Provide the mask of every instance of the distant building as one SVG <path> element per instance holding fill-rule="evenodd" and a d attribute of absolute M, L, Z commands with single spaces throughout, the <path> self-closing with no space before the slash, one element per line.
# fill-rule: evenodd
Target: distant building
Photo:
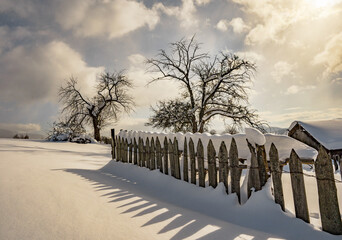
<path fill-rule="evenodd" d="M 325 148 L 333 159 L 337 160 L 341 159 L 342 155 L 342 118 L 337 119 L 317 121 L 307 121 L 309 122 L 296 121 L 292 123 L 289 129 L 288 136 L 296 139 L 318 150 L 321 145 Z"/>

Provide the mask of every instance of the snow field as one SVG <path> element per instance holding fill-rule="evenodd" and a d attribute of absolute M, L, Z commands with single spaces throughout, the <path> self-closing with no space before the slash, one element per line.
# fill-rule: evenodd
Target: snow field
<path fill-rule="evenodd" d="M 279 206 L 274 203 L 271 193 L 271 182 L 269 181 L 263 190 L 257 192 L 243 205 L 238 205 L 235 194 L 225 195 L 222 183 L 216 188 L 202 188 L 174 179 L 159 172 L 110 160 L 110 147 L 99 144 L 84 145 L 71 143 L 61 143 L 0 139 L 0 239 L 234 239 L 341 239 L 341 236 L 334 236 L 318 230 L 319 226 L 310 225 L 294 217 L 290 211 L 282 212 Z M 289 186 L 289 180 L 283 173 L 286 209 L 291 210 L 285 185 Z M 307 192 L 310 205 L 313 198 L 308 186 Z M 314 220 L 316 211 L 312 212 L 309 206 L 310 214 Z M 341 184 L 337 184 L 340 197 L 342 190 Z M 315 186 L 315 182 L 309 179 L 308 184 Z"/>

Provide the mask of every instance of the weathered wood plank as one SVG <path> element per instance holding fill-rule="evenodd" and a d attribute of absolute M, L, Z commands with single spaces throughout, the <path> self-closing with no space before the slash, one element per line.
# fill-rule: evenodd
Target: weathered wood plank
<path fill-rule="evenodd" d="M 196 185 L 196 164 L 195 151 L 194 144 L 192 138 L 190 138 L 189 141 L 189 146 L 190 168 L 190 177 L 191 183 Z"/>
<path fill-rule="evenodd" d="M 139 141 L 138 149 L 139 147 L 139 153 L 138 164 L 141 168 L 143 165 L 143 154 L 144 156 L 143 149 L 143 142 L 142 138 L 139 137 L 138 143 Z"/>
<path fill-rule="evenodd" d="M 270 158 L 270 164 L 272 177 L 273 183 L 273 188 L 275 200 L 276 203 L 280 205 L 282 210 L 285 211 L 285 204 L 284 200 L 282 183 L 281 178 L 281 170 L 279 162 L 279 158 L 278 151 L 274 144 L 272 143 L 271 145 L 269 154 Z"/>
<path fill-rule="evenodd" d="M 205 177 L 204 160 L 204 154 L 203 145 L 201 139 L 198 140 L 197 149 L 197 160 L 198 166 L 199 182 L 199 186 L 201 187 L 205 187 Z"/>
<path fill-rule="evenodd" d="M 128 161 L 128 142 L 127 137 L 124 142 L 124 157 L 123 162 L 127 163 Z"/>
<path fill-rule="evenodd" d="M 118 136 L 117 139 L 117 144 L 116 149 L 117 157 L 116 161 L 120 161 L 120 155 L 121 152 L 120 147 L 121 147 L 120 143 L 121 145 L 120 140 L 120 136 Z"/>
<path fill-rule="evenodd" d="M 290 157 L 289 165 L 291 178 L 291 182 L 294 202 L 296 217 L 301 219 L 308 223 L 310 222 L 309 214 L 306 195 L 304 179 L 303 175 L 302 164 L 299 157 L 298 156 L 294 150 L 295 149 L 292 149 Z"/>
<path fill-rule="evenodd" d="M 216 158 L 216 153 L 215 149 L 211 140 L 210 139 L 207 148 L 208 169 L 209 179 L 209 186 L 211 186 L 214 188 L 216 188 L 217 184 L 217 177 Z"/>
<path fill-rule="evenodd" d="M 150 152 L 150 142 L 148 137 L 147 136 L 145 143 L 145 166 L 148 168 L 150 168 L 150 157 L 151 159 Z"/>
<path fill-rule="evenodd" d="M 174 177 L 177 179 L 181 179 L 180 168 L 179 151 L 178 145 L 178 141 L 175 136 L 174 140 L 174 144 L 173 148 L 174 152 L 174 172 L 175 170 L 174 174 Z"/>
<path fill-rule="evenodd" d="M 239 168 L 239 164 L 238 151 L 235 139 L 233 137 L 232 139 L 229 152 L 229 159 L 231 171 L 231 191 L 232 193 L 236 193 L 238 198 L 239 203 L 241 203 L 240 192 L 240 180 L 242 168 L 240 172 Z"/>
<path fill-rule="evenodd" d="M 116 147 L 115 136 L 115 129 L 111 129 L 111 141 L 112 139 L 111 144 L 112 149 L 111 151 L 112 155 L 112 159 L 115 159 L 116 157 L 115 151 Z"/>
<path fill-rule="evenodd" d="M 187 182 L 189 181 L 189 177 L 188 175 L 189 171 L 188 164 L 188 156 L 187 143 L 187 139 L 186 136 L 184 140 L 183 155 L 183 180 Z"/>
<path fill-rule="evenodd" d="M 134 165 L 137 165 L 138 163 L 138 147 L 135 137 L 133 141 L 134 151 L 134 159 L 133 162 L 134 160 Z"/>
<path fill-rule="evenodd" d="M 157 168 L 161 171 L 159 172 L 163 172 L 162 157 L 161 145 L 158 137 L 156 137 L 156 154 L 157 164 Z"/>
<path fill-rule="evenodd" d="M 253 147 L 247 139 L 246 139 L 248 147 L 250 151 L 251 155 L 251 164 L 249 168 L 248 184 L 248 199 L 251 195 L 252 193 L 252 189 L 253 187 L 255 192 L 260 190 L 261 188 L 259 171 L 258 164 L 255 147 Z"/>
<path fill-rule="evenodd" d="M 259 175 L 261 187 L 265 185 L 268 179 L 269 175 L 268 176 L 269 171 L 268 166 L 266 154 L 265 147 L 264 145 L 256 145 L 257 156 L 257 160 L 259 168 Z"/>
<path fill-rule="evenodd" d="M 152 170 L 156 169 L 156 165 L 155 148 L 154 139 L 152 136 L 151 140 L 150 155 L 150 169 Z"/>
<path fill-rule="evenodd" d="M 174 146 L 170 138 L 169 140 L 169 144 L 168 146 L 169 150 L 168 148 L 169 152 L 169 158 L 170 164 L 171 176 L 175 177 L 175 170 L 174 155 Z"/>
<path fill-rule="evenodd" d="M 132 163 L 133 153 L 133 144 L 131 141 L 128 145 L 129 149 L 129 163 Z"/>
<path fill-rule="evenodd" d="M 338 203 L 337 191 L 335 182 L 334 177 L 332 164 L 329 156 L 323 147 L 321 145 L 315 164 L 315 168 L 317 184 L 318 188 L 319 200 L 319 205 L 321 217 L 322 227 L 323 230 L 332 234 L 341 235 L 342 233 L 342 225 L 340 211 Z"/>
<path fill-rule="evenodd" d="M 168 147 L 168 141 L 166 136 L 164 139 L 164 161 L 163 159 L 164 163 L 164 174 L 168 175 L 168 150 L 169 152 Z"/>
<path fill-rule="evenodd" d="M 220 147 L 218 155 L 219 161 L 219 182 L 223 182 L 226 190 L 227 195 L 229 193 L 228 186 L 228 177 L 229 173 L 228 160 L 228 154 L 226 146 L 224 142 L 225 141 L 222 141 Z"/>

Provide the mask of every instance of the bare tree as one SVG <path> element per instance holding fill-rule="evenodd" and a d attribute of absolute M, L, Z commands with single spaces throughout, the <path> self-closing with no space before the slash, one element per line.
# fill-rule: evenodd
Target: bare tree
<path fill-rule="evenodd" d="M 208 53 L 200 53 L 200 45 L 193 37 L 188 41 L 184 39 L 171 44 L 171 50 L 169 53 L 164 50 L 160 50 L 156 58 L 147 59 L 148 68 L 150 72 L 159 73 L 159 77 L 152 79 L 151 83 L 156 81 L 165 80 L 171 80 L 180 84 L 181 90 L 182 104 L 188 107 L 179 109 L 181 118 L 173 118 L 173 113 L 168 114 L 163 114 L 165 109 L 172 108 L 173 101 L 165 102 L 161 101 L 157 107 L 153 108 L 154 114 L 146 125 L 164 128 L 172 128 L 169 122 L 165 121 L 168 117 L 172 119 L 173 129 L 177 129 L 179 125 L 186 124 L 186 128 L 190 128 L 194 132 L 203 132 L 214 116 L 219 116 L 232 119 L 234 125 L 240 126 L 244 123 L 263 130 L 262 122 L 258 119 L 256 111 L 249 108 L 247 88 L 256 69 L 254 64 L 233 54 L 222 52 L 211 59 Z M 184 123 L 184 116 L 186 120 Z"/>
<path fill-rule="evenodd" d="M 127 112 L 131 111 L 134 104 L 131 96 L 127 92 L 128 89 L 132 87 L 131 81 L 125 76 L 123 72 L 117 73 L 103 73 L 97 80 L 96 95 L 90 98 L 84 96 L 77 87 L 77 79 L 72 77 L 67 81 L 66 85 L 60 88 L 59 93 L 60 100 L 63 104 L 62 114 L 65 114 L 67 119 L 67 123 L 71 123 L 75 128 L 77 125 L 82 126 L 85 124 L 92 125 L 94 132 L 94 138 L 99 142 L 101 138 L 100 131 L 109 121 L 118 119 L 119 114 L 123 111 Z"/>

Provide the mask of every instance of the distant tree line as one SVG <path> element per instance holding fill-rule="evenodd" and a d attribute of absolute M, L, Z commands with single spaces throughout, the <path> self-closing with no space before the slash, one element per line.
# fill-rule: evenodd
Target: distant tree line
<path fill-rule="evenodd" d="M 29 138 L 28 134 L 16 134 L 12 137 L 15 139 L 29 139 Z"/>

